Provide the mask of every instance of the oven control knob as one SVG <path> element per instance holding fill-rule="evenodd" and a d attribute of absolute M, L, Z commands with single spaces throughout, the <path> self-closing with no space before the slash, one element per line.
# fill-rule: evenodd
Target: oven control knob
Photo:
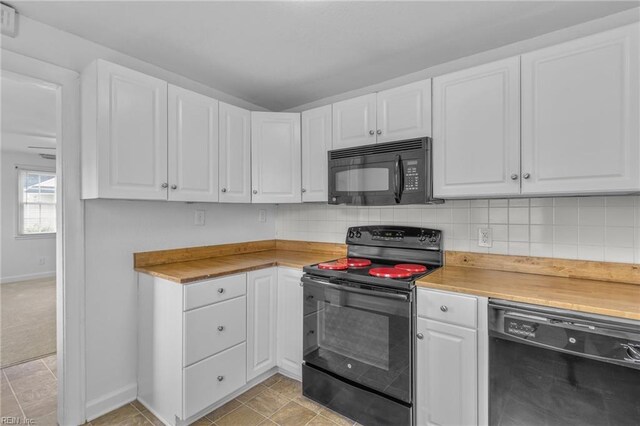
<path fill-rule="evenodd" d="M 355 235 L 353 231 L 349 231 L 348 236 L 350 238 L 354 238 Z"/>
<path fill-rule="evenodd" d="M 361 237 L 361 233 L 360 231 L 356 231 L 355 236 L 356 238 L 360 238 Z"/>
<path fill-rule="evenodd" d="M 421 234 L 419 237 L 419 241 L 422 242 L 426 241 L 427 237 L 425 234 Z"/>

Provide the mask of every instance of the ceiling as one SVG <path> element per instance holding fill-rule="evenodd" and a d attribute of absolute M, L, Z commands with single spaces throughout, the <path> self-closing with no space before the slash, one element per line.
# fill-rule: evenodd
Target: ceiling
<path fill-rule="evenodd" d="M 16 4 L 19 13 L 156 65 L 273 111 L 279 111 L 418 71 L 442 63 L 639 6 L 638 1 L 528 1 L 330 2 L 299 1 L 294 2 L 130 1 L 97 2 L 93 1 L 35 1 Z"/>
<path fill-rule="evenodd" d="M 1 78 L 1 147 L 2 151 L 55 154 L 57 125 L 57 90 L 55 86 L 8 73 L 3 71 Z"/>

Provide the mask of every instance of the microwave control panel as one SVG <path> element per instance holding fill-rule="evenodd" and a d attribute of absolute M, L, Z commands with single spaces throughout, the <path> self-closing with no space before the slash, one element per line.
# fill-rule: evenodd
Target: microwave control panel
<path fill-rule="evenodd" d="M 409 192 L 420 191 L 422 186 L 420 169 L 421 165 L 419 160 L 415 159 L 409 160 L 403 160 L 404 176 L 404 191 Z"/>

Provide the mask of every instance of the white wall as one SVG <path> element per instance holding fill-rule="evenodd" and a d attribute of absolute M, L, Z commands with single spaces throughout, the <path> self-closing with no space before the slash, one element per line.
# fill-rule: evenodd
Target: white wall
<path fill-rule="evenodd" d="M 101 200 L 85 201 L 86 255 L 86 284 L 87 414 L 91 418 L 128 395 L 133 398 L 136 392 L 137 322 L 137 278 L 133 268 L 133 252 L 268 239 L 275 238 L 275 207 L 270 205 L 209 204 L 191 204 L 172 202 L 152 202 Z M 206 226 L 193 226 L 195 209 L 206 209 Z M 267 221 L 263 223 L 258 222 L 259 209 L 267 210 Z"/>
<path fill-rule="evenodd" d="M 451 201 L 434 206 L 361 207 L 315 204 L 278 206 L 277 223 L 277 239 L 288 239 L 333 242 L 344 242 L 348 226 L 391 224 L 433 228 L 443 230 L 445 250 L 453 250 L 518 255 L 633 263 L 640 263 L 640 196 L 621 196 L 617 197 L 577 197 L 495 200 L 467 200 Z M 487 248 L 477 246 L 478 230 L 481 226 L 492 228 L 493 247 Z"/>
<path fill-rule="evenodd" d="M 15 168 L 16 165 L 31 166 L 44 166 L 55 170 L 55 161 L 42 159 L 39 155 L 35 154 L 2 151 L 0 155 L 1 159 L 1 224 L 2 228 L 1 237 L 1 251 L 0 282 L 11 282 L 46 277 L 55 276 L 55 236 L 24 238 L 16 238 L 18 231 L 18 210 L 17 206 L 18 198 L 18 172 Z M 45 257 L 45 264 L 39 266 L 38 262 L 40 257 Z"/>

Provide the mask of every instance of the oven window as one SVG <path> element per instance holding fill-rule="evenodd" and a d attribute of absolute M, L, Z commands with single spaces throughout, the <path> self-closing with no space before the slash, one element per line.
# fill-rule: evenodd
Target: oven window
<path fill-rule="evenodd" d="M 412 353 L 411 334 L 411 302 L 401 300 L 345 291 L 305 282 L 304 287 L 304 361 L 309 364 L 407 402 L 411 401 L 411 368 Z"/>
<path fill-rule="evenodd" d="M 381 191 L 389 191 L 389 168 L 384 168 L 364 167 L 362 168 L 354 168 L 341 171 L 335 173 L 335 185 L 336 191 L 343 192 L 358 192 Z"/>

